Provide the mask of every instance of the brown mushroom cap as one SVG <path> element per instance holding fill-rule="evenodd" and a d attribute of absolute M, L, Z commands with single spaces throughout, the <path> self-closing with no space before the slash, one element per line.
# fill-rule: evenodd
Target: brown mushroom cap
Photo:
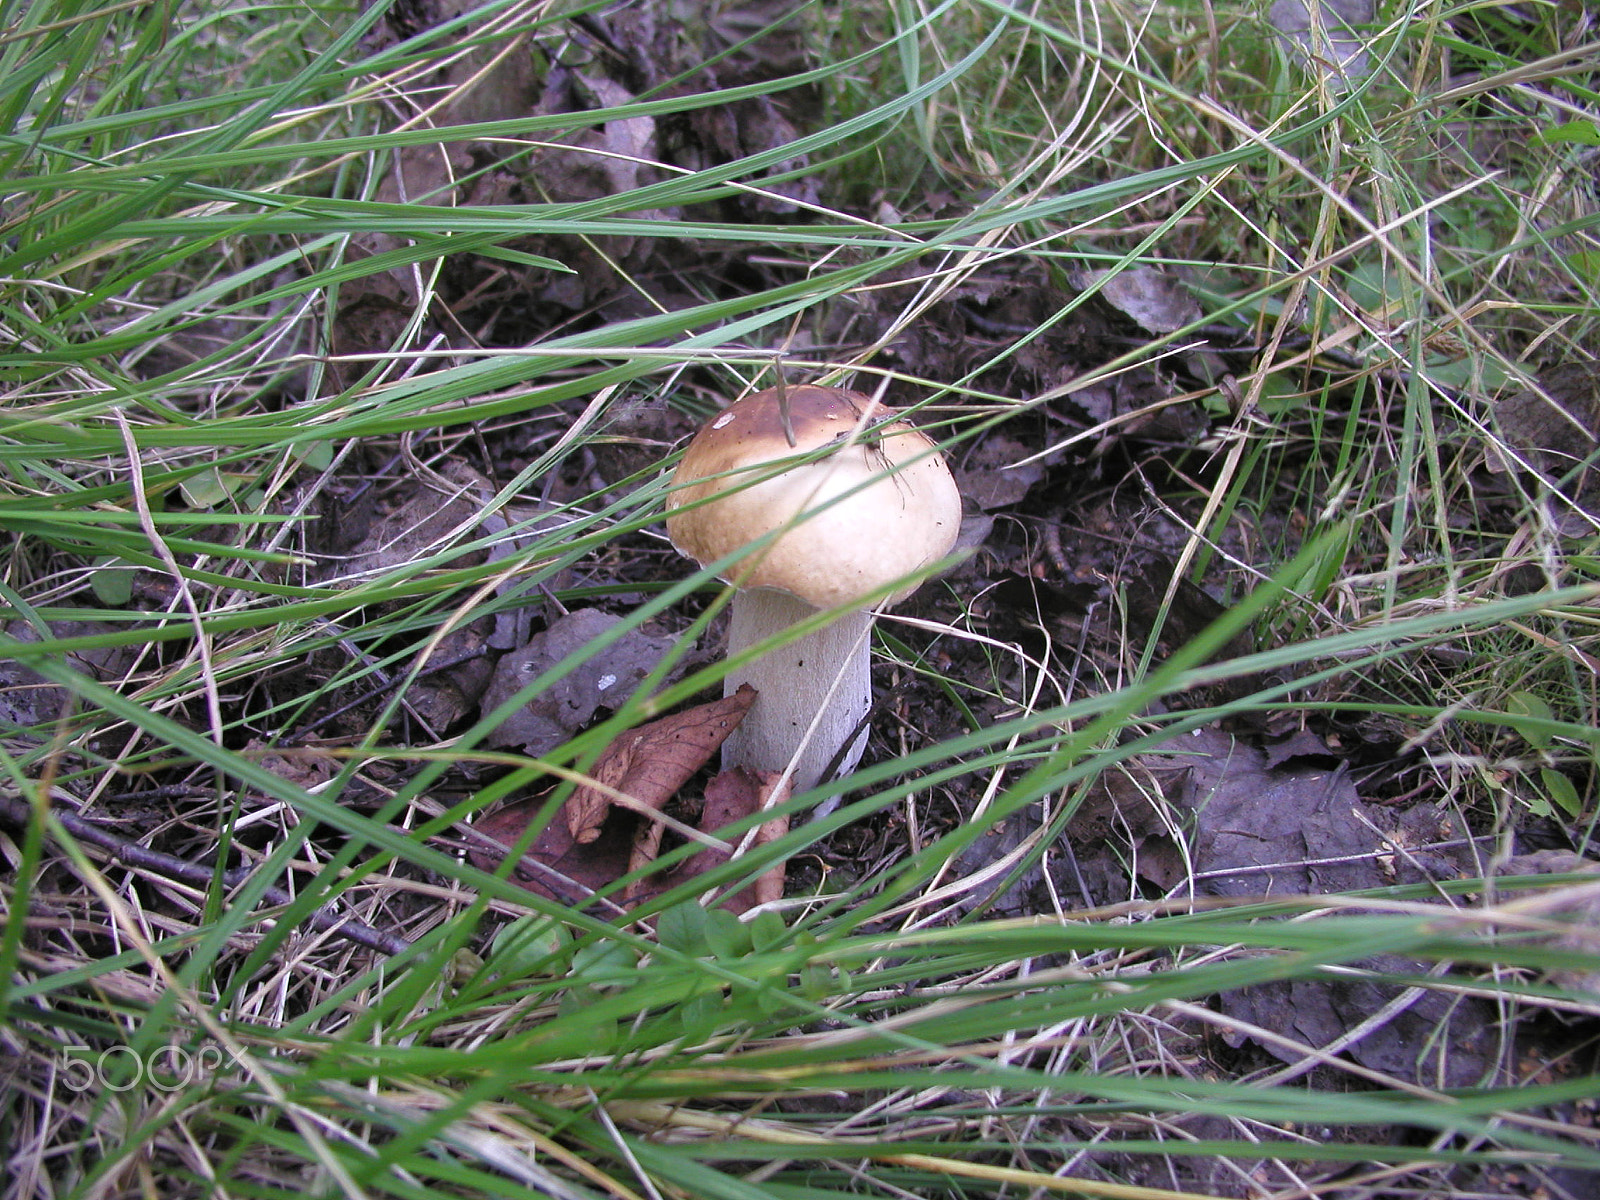
<path fill-rule="evenodd" d="M 786 438 L 778 388 L 739 399 L 703 427 L 691 442 L 674 477 L 666 528 L 677 549 L 704 565 L 735 552 L 768 533 L 789 527 L 771 546 L 740 561 L 733 573 L 742 587 L 782 589 L 821 609 L 854 603 L 948 555 L 960 530 L 961 504 L 955 482 L 933 442 L 903 421 L 875 429 L 853 444 L 849 439 L 866 414 L 882 418 L 892 412 L 859 392 L 815 386 L 796 386 L 783 390 L 795 443 Z M 777 473 L 773 464 L 835 443 L 838 451 Z M 888 598 L 899 601 L 915 589 L 915 582 Z M 797 523 L 799 513 L 821 508 Z"/>

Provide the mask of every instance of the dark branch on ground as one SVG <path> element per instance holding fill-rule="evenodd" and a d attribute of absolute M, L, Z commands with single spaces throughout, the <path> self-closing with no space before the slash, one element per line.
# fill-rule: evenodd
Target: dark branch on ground
<path fill-rule="evenodd" d="M 172 880 L 209 888 L 216 879 L 216 871 L 210 866 L 192 862 L 137 844 L 59 806 L 52 806 L 51 813 L 64 830 L 79 841 L 100 848 L 111 860 Z M 397 935 L 386 933 L 360 921 L 320 907 L 307 916 L 311 925 L 383 954 L 396 955 L 410 948 L 411 943 Z M 0 796 L 0 820 L 24 828 L 34 820 L 34 811 L 25 801 L 11 796 Z M 235 867 L 221 872 L 221 882 L 231 890 L 245 882 L 255 868 Z M 294 896 L 279 887 L 267 887 L 262 898 L 269 905 L 286 907 L 294 903 Z"/>

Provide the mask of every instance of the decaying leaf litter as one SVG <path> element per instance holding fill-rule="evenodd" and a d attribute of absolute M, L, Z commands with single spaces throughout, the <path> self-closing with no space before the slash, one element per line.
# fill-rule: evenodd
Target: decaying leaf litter
<path fill-rule="evenodd" d="M 1300 547 L 1307 526 L 1288 498 L 1207 526 L 1204 488 L 1232 431 L 1251 415 L 1217 400 L 1261 351 L 1253 341 L 1212 329 L 1185 350 L 1078 387 L 1074 381 L 1151 337 L 1193 324 L 1201 311 L 1179 276 L 1147 266 L 1105 277 L 1012 257 L 968 276 L 901 329 L 901 292 L 888 286 L 827 309 L 770 351 L 783 378 L 781 356 L 882 345 L 882 359 L 912 378 L 968 381 L 973 393 L 1039 400 L 1016 418 L 961 436 L 950 451 L 968 503 L 967 555 L 889 624 L 896 652 L 880 661 L 869 759 L 887 763 L 1019 714 L 1043 674 L 1066 702 L 1112 689 L 1189 642 Z M 481 561 L 506 560 L 497 616 L 452 628 L 448 612 L 405 615 L 396 631 L 441 622 L 423 657 L 385 663 L 331 635 L 295 674 L 259 685 L 294 715 L 258 752 L 269 769 L 324 783 L 344 750 L 381 723 L 387 743 L 402 748 L 440 744 L 500 710 L 480 745 L 535 760 L 598 727 L 643 686 L 657 691 L 716 660 L 719 621 L 693 629 L 710 590 L 613 637 L 624 615 L 693 569 L 648 529 L 585 548 L 596 498 L 608 500 L 680 446 L 719 388 L 691 369 L 678 379 L 690 403 L 657 392 L 616 397 L 602 436 L 531 481 L 521 474 L 563 435 L 559 422 L 377 440 L 358 447 L 304 499 L 320 513 L 299 549 L 333 580 L 356 580 L 481 540 Z M 1557 819 L 1521 821 L 1508 860 L 1493 830 L 1428 786 L 1422 749 L 1437 731 L 1369 714 L 1308 725 L 1264 711 L 1212 724 L 1130 757 L 1057 808 L 1024 808 L 969 845 L 943 895 L 945 917 L 1083 912 L 1143 899 L 1313 896 L 1549 868 L 1550 844 L 1568 851 Z M 438 841 L 491 870 L 503 854 L 483 838 L 521 849 L 512 877 L 531 890 L 576 906 L 600 892 L 608 915 L 682 885 L 728 858 L 718 830 L 741 819 L 767 840 L 780 831 L 752 821 L 776 799 L 758 781 L 714 775 L 715 732 L 738 715 L 712 702 L 681 707 L 610 739 L 556 792 L 547 777 Z M 506 257 L 454 255 L 426 312 L 409 267 L 346 282 L 334 315 L 332 388 L 350 385 L 410 327 L 435 349 L 465 354 L 782 280 L 788 267 L 738 246 L 620 235 L 612 239 L 536 238 Z M 1338 1072 L 1325 1057 L 1427 1089 L 1492 1079 L 1516 1053 L 1538 1054 L 1537 1036 L 1514 1052 L 1493 1000 L 1372 983 L 1354 963 L 1348 981 L 1266 983 L 1222 997 L 1216 1012 L 1168 1014 L 1207 1069 Z M 505 161 L 491 142 L 400 155 L 379 196 L 452 205 L 584 200 L 652 183 L 661 163 L 692 169 L 787 145 L 813 113 L 804 92 L 786 110 L 768 98 L 661 120 L 629 116 L 527 162 Z M 579 24 L 544 72 L 468 57 L 450 81 L 491 73 L 442 124 L 617 106 L 664 86 L 697 92 L 795 69 L 791 40 L 690 75 L 676 32 L 645 8 Z M 981 779 L 945 778 L 911 806 L 844 827 L 721 901 L 736 911 L 857 883 L 916 845 L 983 812 Z M 1557 484 L 1593 443 L 1592 371 L 1556 369 L 1546 390 L 1514 394 L 1495 414 L 1524 461 L 1464 461 L 1462 505 L 1511 513 L 1510 474 Z M 723 205 L 750 223 L 787 219 L 818 199 L 810 176 L 728 196 Z M 521 538 L 569 529 L 574 552 L 553 580 L 529 592 L 514 569 Z M 66 695 L 23 670 L 7 668 L 7 718 L 23 725 L 47 721 Z M 403 754 L 348 781 L 345 801 L 375 807 L 409 769 Z M 1156 702 L 1196 710 L 1271 680 L 1271 666 Z M 125 833 L 144 839 L 164 806 L 183 846 L 182 773 L 170 772 L 145 801 L 153 820 Z M 490 755 L 461 765 L 440 790 L 468 794 L 502 768 Z M 160 572 L 139 574 L 133 603 L 171 602 Z M 80 666 L 110 684 L 132 668 L 114 654 Z M 1584 475 L 1562 520 L 1593 523 Z M 1246 627 L 1216 651 L 1221 659 L 1260 650 Z M 964 407 L 945 403 L 923 415 L 960 424 Z M 887 399 L 915 404 L 919 390 L 895 380 Z M 920 663 L 959 686 L 959 707 Z M 646 209 L 641 218 L 673 222 L 693 214 Z M 379 256 L 397 247 L 373 236 L 360 253 Z M 553 678 L 526 704 L 511 703 L 544 676 Z M 1376 965 L 1401 974 L 1425 969 L 1390 959 Z M 1555 869 L 1589 869 L 1580 854 Z"/>

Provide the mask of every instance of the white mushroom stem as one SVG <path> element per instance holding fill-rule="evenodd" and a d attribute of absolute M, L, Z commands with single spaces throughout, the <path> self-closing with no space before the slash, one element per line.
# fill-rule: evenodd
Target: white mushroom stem
<path fill-rule="evenodd" d="M 725 695 L 732 695 L 741 684 L 749 683 L 759 695 L 743 722 L 722 745 L 723 765 L 781 773 L 794 762 L 792 784 L 796 793 L 816 785 L 841 748 L 855 737 L 841 768 L 848 772 L 861 757 L 867 736 L 864 721 L 871 704 L 870 637 L 873 615 L 864 609 L 843 614 L 826 626 L 733 668 L 725 678 Z M 817 613 L 817 609 L 788 593 L 767 587 L 739 591 L 730 604 L 729 659 Z"/>

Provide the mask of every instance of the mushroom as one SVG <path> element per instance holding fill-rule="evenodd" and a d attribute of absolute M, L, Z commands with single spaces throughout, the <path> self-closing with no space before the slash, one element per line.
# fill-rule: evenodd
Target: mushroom
<path fill-rule="evenodd" d="M 776 536 L 726 570 L 739 589 L 731 603 L 729 658 L 826 609 L 847 609 L 833 620 L 766 654 L 734 666 L 725 677 L 725 695 L 748 682 L 759 694 L 747 717 L 723 745 L 723 764 L 779 773 L 792 766 L 796 791 L 812 788 L 843 749 L 842 771 L 852 770 L 864 747 L 870 699 L 870 604 L 899 602 L 921 583 L 914 576 L 949 553 L 960 530 L 961 502 L 953 477 L 933 442 L 905 422 L 875 424 L 894 412 L 861 393 L 818 385 L 768 389 L 734 402 L 694 436 L 674 476 L 666 529 L 678 550 L 706 566 L 770 534 Z"/>

